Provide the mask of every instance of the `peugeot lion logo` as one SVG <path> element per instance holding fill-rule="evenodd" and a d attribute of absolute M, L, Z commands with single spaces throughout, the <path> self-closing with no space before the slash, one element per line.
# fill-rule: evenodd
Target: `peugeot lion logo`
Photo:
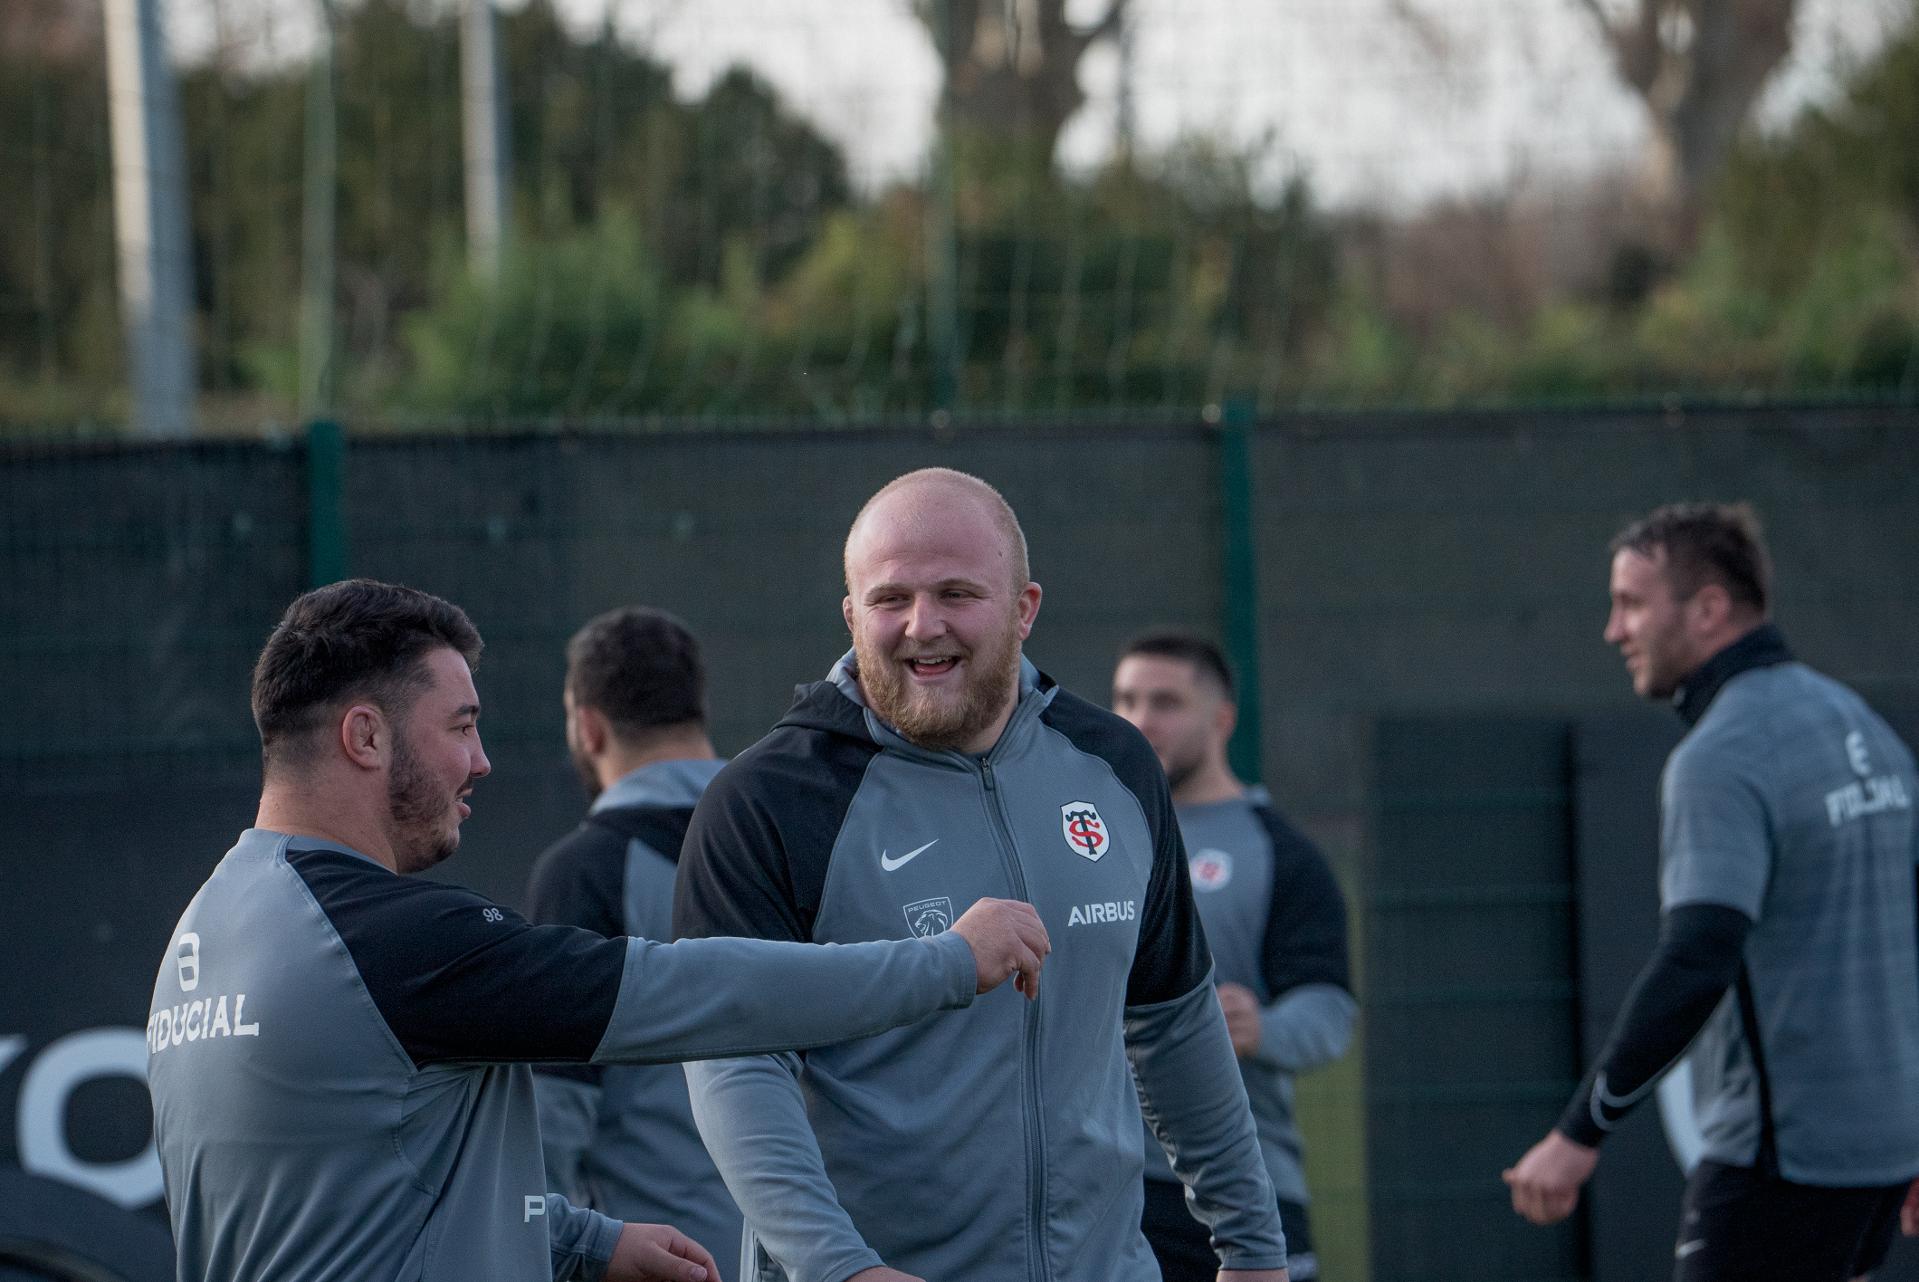
<path fill-rule="evenodd" d="M 903 910 L 910 929 L 915 936 L 926 938 L 942 933 L 949 929 L 953 919 L 953 912 L 950 898 L 938 897 L 916 901 L 903 906 Z"/>

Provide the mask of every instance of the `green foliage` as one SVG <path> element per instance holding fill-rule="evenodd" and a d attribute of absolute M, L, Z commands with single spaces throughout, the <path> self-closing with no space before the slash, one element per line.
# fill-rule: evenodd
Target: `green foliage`
<path fill-rule="evenodd" d="M 855 196 L 841 154 L 747 71 L 729 71 L 695 101 L 676 97 L 669 68 L 605 31 L 579 37 L 541 0 L 500 16 L 512 152 L 512 236 L 499 280 L 483 285 L 465 264 L 459 45 L 454 10 L 394 0 L 353 0 L 338 7 L 336 45 L 338 389 L 344 412 L 479 416 L 766 413 L 855 418 L 928 409 L 947 382 L 933 341 L 940 255 L 951 252 L 959 408 L 1025 414 L 1116 408 L 1187 408 L 1250 391 L 1267 408 L 1305 402 L 1426 404 L 1759 391 L 1776 396 L 1856 388 L 1919 393 L 1919 59 L 1919 26 L 1891 43 L 1835 99 L 1773 136 L 1746 139 L 1710 196 L 1696 249 L 1626 290 L 1592 272 L 1540 282 L 1523 215 L 1490 202 L 1402 217 L 1326 214 L 1303 178 L 1273 181 L 1274 157 L 1197 142 L 1063 176 L 1019 136 L 963 126 L 950 140 L 951 182 Z M 21 180 L 0 185 L 0 419 L 111 417 L 123 408 L 103 66 L 89 42 L 54 58 L 0 44 L 0 157 Z M 286 415 L 297 386 L 307 68 L 245 69 L 217 62 L 185 70 L 182 81 L 204 406 L 238 421 Z"/>
<path fill-rule="evenodd" d="M 407 321 L 406 338 L 414 369 L 403 403 L 412 410 L 484 417 L 554 414 L 590 406 L 601 412 L 630 412 L 657 400 L 654 390 L 669 365 L 666 293 L 633 217 L 614 211 L 591 228 L 514 249 L 505 256 L 497 284 L 479 282 L 456 261 L 442 264 L 444 301 Z"/>

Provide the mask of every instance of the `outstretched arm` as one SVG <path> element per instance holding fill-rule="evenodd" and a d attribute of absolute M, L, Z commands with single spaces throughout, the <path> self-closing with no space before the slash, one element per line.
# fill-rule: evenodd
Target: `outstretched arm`
<path fill-rule="evenodd" d="M 1743 912 L 1720 904 L 1693 903 L 1671 909 L 1663 919 L 1659 943 L 1628 996 L 1604 1051 L 1569 1103 L 1555 1129 L 1504 1174 L 1516 1212 L 1535 1224 L 1550 1224 L 1566 1217 L 1576 1207 L 1579 1190 L 1598 1162 L 1598 1146 L 1625 1114 L 1652 1091 L 1660 1077 L 1684 1052 L 1739 976 L 1744 942 L 1754 923 Z"/>

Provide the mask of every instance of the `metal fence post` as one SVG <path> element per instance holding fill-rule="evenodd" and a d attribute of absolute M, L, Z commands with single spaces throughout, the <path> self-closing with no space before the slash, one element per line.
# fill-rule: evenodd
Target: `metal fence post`
<path fill-rule="evenodd" d="M 316 587 L 346 578 L 347 570 L 344 482 L 345 464 L 345 434 L 339 422 L 324 418 L 310 422 L 307 429 L 308 535 L 308 586 Z"/>
<path fill-rule="evenodd" d="M 1251 457 L 1251 438 L 1256 415 L 1253 401 L 1245 396 L 1226 400 L 1219 422 L 1219 482 L 1222 505 L 1222 538 L 1221 631 L 1225 649 L 1236 673 L 1238 688 L 1238 722 L 1228 748 L 1230 764 L 1241 779 L 1253 784 L 1260 780 L 1262 751 L 1259 617 L 1254 490 Z"/>

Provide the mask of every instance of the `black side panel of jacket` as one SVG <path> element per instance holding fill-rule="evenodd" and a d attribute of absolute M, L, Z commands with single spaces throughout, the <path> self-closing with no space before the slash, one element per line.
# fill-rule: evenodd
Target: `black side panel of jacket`
<path fill-rule="evenodd" d="M 870 740 L 783 723 L 757 744 L 733 760 L 708 786 L 694 812 L 682 850 L 676 883 L 673 924 L 675 937 L 748 936 L 810 942 L 834 844 L 869 763 L 880 750 Z M 733 856 L 723 861 L 712 857 L 721 850 Z"/>

